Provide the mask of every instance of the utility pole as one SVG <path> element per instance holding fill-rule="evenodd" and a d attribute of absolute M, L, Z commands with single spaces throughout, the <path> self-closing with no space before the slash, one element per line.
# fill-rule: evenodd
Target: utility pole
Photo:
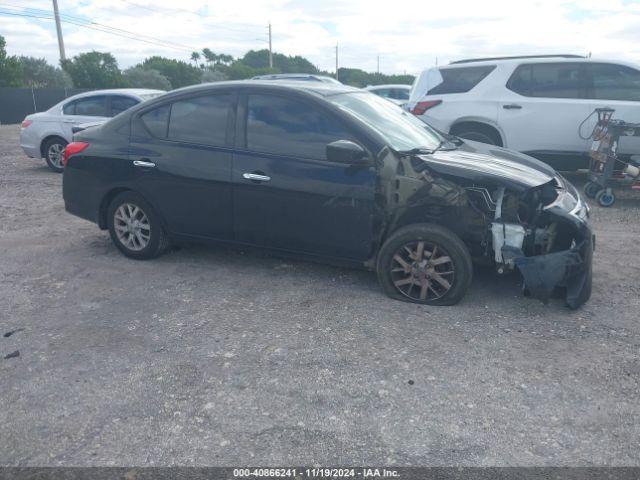
<path fill-rule="evenodd" d="M 273 69 L 273 61 L 272 42 L 272 30 L 271 23 L 268 24 L 269 44 L 269 67 Z"/>
<path fill-rule="evenodd" d="M 335 75 L 337 81 L 338 79 L 338 44 L 337 42 L 335 49 L 335 55 L 336 73 Z"/>
<path fill-rule="evenodd" d="M 65 62 L 66 58 L 64 43 L 62 34 L 61 25 L 58 7 L 57 0 L 53 0 L 53 7 L 58 40 L 60 57 L 61 62 Z"/>
<path fill-rule="evenodd" d="M 378 53 L 377 58 L 377 72 L 379 75 L 380 71 L 380 56 Z"/>

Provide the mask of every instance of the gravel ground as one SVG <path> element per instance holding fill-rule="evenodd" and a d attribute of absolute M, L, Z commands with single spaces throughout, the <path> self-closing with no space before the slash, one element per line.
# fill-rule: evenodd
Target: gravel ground
<path fill-rule="evenodd" d="M 594 266 L 594 289 L 591 301 L 578 311 L 568 311 L 559 300 L 546 305 L 522 297 L 516 277 L 497 278 L 491 271 L 477 271 L 471 290 L 457 307 L 423 307 L 391 300 L 382 294 L 372 273 L 285 260 L 251 252 L 188 246 L 147 263 L 125 259 L 96 226 L 65 213 L 61 196 L 61 176 L 50 172 L 43 162 L 25 158 L 18 146 L 18 127 L 5 125 L 0 131 L 0 332 L 0 465 L 312 465 L 640 465 L 639 338 L 640 284 L 640 195 L 627 191 L 612 209 L 591 209 L 598 240 Z M 18 349 L 19 357 L 3 358 Z"/>

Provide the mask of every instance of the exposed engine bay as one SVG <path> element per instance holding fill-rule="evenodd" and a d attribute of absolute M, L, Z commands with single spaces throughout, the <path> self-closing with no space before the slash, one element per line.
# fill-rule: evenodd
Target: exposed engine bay
<path fill-rule="evenodd" d="M 510 191 L 504 186 L 491 190 L 477 186 L 467 187 L 469 204 L 483 213 L 485 218 L 490 219 L 487 226 L 489 231 L 491 252 L 487 251 L 487 255 L 492 254 L 498 274 L 505 274 L 517 268 L 524 278 L 526 293 L 545 302 L 554 294 L 564 288 L 568 306 L 575 308 L 586 301 L 571 288 L 572 282 L 582 283 L 578 277 L 585 273 L 581 267 L 586 249 L 591 250 L 591 240 L 580 227 L 580 221 L 588 218 L 588 207 L 580 202 L 578 195 L 567 190 L 568 184 L 561 177 L 551 182 L 528 190 L 523 193 Z M 557 214 L 568 209 L 569 215 Z"/>

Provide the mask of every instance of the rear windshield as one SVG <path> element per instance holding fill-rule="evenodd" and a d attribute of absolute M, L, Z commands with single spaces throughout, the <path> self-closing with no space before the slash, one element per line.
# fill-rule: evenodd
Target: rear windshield
<path fill-rule="evenodd" d="M 472 89 L 496 68 L 495 66 L 479 66 L 475 67 L 445 68 L 439 70 L 444 81 L 428 91 L 427 95 L 441 94 L 466 93 Z"/>

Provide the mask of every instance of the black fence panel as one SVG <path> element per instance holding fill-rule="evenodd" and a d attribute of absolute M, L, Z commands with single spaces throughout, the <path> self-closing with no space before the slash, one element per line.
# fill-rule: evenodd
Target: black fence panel
<path fill-rule="evenodd" d="M 91 89 L 79 89 L 45 88 L 36 89 L 24 88 L 0 88 L 0 124 L 14 124 L 19 123 L 23 120 L 25 116 L 32 113 L 45 111 L 64 99 L 82 92 L 88 91 Z"/>

